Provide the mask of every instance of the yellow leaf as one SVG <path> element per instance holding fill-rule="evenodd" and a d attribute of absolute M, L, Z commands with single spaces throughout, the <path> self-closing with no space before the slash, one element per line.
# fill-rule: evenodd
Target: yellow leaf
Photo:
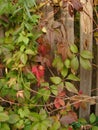
<path fill-rule="evenodd" d="M 42 30 L 43 33 L 47 33 L 46 27 L 43 27 Z"/>

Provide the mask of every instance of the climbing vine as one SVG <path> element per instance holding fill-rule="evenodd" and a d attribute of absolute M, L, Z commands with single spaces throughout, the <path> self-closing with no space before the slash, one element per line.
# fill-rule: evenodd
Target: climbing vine
<path fill-rule="evenodd" d="M 80 79 L 78 70 L 79 70 L 80 65 L 85 69 L 90 70 L 92 66 L 90 61 L 93 59 L 93 55 L 90 51 L 86 50 L 79 52 L 79 49 L 75 43 L 71 45 L 67 44 L 66 33 L 64 26 L 60 22 L 53 23 L 51 29 L 51 23 L 44 18 L 44 13 L 43 8 L 49 3 L 52 7 L 57 6 L 64 8 L 68 5 L 70 15 L 73 16 L 74 14 L 74 10 L 79 12 L 84 10 L 81 2 L 73 0 L 65 1 L 62 5 L 62 1 L 58 1 L 54 0 L 52 1 L 46 0 L 45 2 L 41 2 L 33 0 L 0 0 L 0 28 L 2 35 L 0 38 L 0 130 L 63 130 L 75 130 L 80 128 L 88 126 L 87 120 L 82 119 L 78 119 L 77 113 L 75 112 L 79 107 L 86 108 L 86 103 L 91 102 L 89 103 L 94 104 L 96 97 L 91 97 L 83 94 L 82 90 L 79 89 L 79 83 Z M 96 123 L 98 119 L 93 113 L 90 117 L 90 123 L 89 127 L 92 128 L 92 126 L 97 129 L 98 127 Z M 50 12 L 49 17 L 52 16 L 58 12 L 58 10 L 53 11 L 55 12 Z M 97 40 L 97 31 L 94 36 Z M 53 44 L 53 39 L 56 41 Z M 62 29 L 57 29 L 60 27 Z"/>

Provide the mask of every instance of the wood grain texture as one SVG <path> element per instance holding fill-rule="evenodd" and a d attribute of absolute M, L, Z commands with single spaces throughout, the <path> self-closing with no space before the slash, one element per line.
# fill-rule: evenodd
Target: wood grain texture
<path fill-rule="evenodd" d="M 80 17 L 80 51 L 84 49 L 86 49 L 92 51 L 92 41 L 93 43 L 92 36 L 93 36 L 92 33 L 93 25 L 92 21 L 93 15 L 93 8 L 92 6 L 93 0 L 89 0 L 87 3 L 86 0 L 81 0 L 81 1 L 84 5 L 83 9 L 84 11 L 85 12 L 81 12 Z M 89 70 L 84 70 L 81 66 L 80 68 L 80 88 L 83 92 L 85 94 L 90 96 L 91 94 L 92 78 L 92 70 L 88 71 Z M 79 116 L 82 117 L 87 118 L 89 116 L 90 112 L 90 106 L 88 103 L 87 108 L 88 109 L 84 110 L 80 108 Z M 87 11 L 87 15 L 86 13 Z"/>
<path fill-rule="evenodd" d="M 96 92 L 96 96 L 98 96 L 98 69 L 97 67 L 96 76 L 96 87 L 97 91 Z M 97 117 L 98 115 L 98 100 L 97 98 L 96 110 L 95 110 Z M 96 60 L 97 62 L 96 63 L 98 67 L 98 43 L 97 45 L 97 57 L 96 55 L 97 59 Z"/>

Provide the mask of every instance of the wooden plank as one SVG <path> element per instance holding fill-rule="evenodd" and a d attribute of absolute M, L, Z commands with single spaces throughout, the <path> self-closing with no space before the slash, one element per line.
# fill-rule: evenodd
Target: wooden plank
<path fill-rule="evenodd" d="M 96 96 L 98 96 L 98 67 L 96 69 Z M 97 50 L 96 59 L 96 65 L 98 66 L 98 41 L 96 41 Z M 96 109 L 95 108 L 95 113 L 98 117 L 98 98 L 97 100 Z M 96 10 L 95 9 L 97 20 L 97 24 L 98 22 L 98 14 Z M 98 5 L 98 1 L 93 1 L 97 3 L 94 4 L 97 6 Z"/>
<path fill-rule="evenodd" d="M 68 8 L 65 8 L 65 10 L 63 10 L 62 15 L 62 19 L 64 23 L 66 35 L 66 39 L 69 45 L 72 44 L 74 44 L 74 17 L 75 16 L 71 17 L 68 11 Z"/>
<path fill-rule="evenodd" d="M 80 17 L 80 50 L 86 49 L 92 51 L 92 35 L 91 31 L 92 33 L 93 24 L 92 20 L 93 14 L 93 10 L 92 6 L 93 0 L 87 0 L 89 1 L 83 0 L 80 1 L 83 3 L 84 3 L 84 12 L 81 12 Z M 90 96 L 91 94 L 92 78 L 92 70 L 89 71 L 85 70 L 81 67 L 80 68 L 80 88 L 83 92 L 85 94 Z M 90 106 L 88 103 L 87 106 L 86 110 L 84 110 L 80 108 L 79 115 L 79 116 L 84 118 L 88 118 L 88 117 L 90 113 Z M 85 12 L 86 10 L 87 14 Z"/>
<path fill-rule="evenodd" d="M 96 92 L 96 96 L 98 96 L 98 69 L 97 67 L 96 76 L 96 87 L 97 91 Z M 97 98 L 96 110 L 95 112 L 98 117 L 98 100 Z M 96 63 L 98 67 L 98 42 L 97 44 L 97 57 L 96 55 L 97 59 L 97 62 Z"/>
<path fill-rule="evenodd" d="M 45 26 L 45 27 L 47 30 L 47 32 L 45 36 L 44 35 L 44 39 L 45 37 L 47 42 L 47 39 L 51 47 L 51 52 L 54 51 L 55 45 L 54 46 L 54 41 L 55 37 L 53 32 L 51 31 L 53 31 L 52 27 L 54 23 L 54 10 L 52 6 L 50 4 L 49 2 L 45 7 L 43 11 L 45 16 L 44 17 L 46 21 Z"/>

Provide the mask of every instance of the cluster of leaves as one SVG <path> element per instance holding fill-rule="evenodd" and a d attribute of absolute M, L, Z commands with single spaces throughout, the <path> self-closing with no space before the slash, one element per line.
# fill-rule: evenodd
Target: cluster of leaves
<path fill-rule="evenodd" d="M 1 6 L 0 15 L 0 25 L 2 30 L 4 30 L 4 36 L 0 38 L 0 59 L 1 63 L 4 68 L 4 75 L 0 79 L 0 130 L 17 130 L 15 129 L 23 130 L 21 129 L 28 130 L 72 130 L 76 128 L 77 124 L 72 123 L 78 121 L 76 113 L 72 110 L 73 106 L 77 110 L 80 106 L 84 108 L 86 102 L 92 101 L 94 103 L 89 96 L 85 96 L 82 92 L 75 84 L 80 81 L 78 71 L 80 64 L 85 69 L 91 69 L 91 64 L 90 62 L 93 57 L 92 53 L 88 50 L 84 50 L 79 53 L 78 47 L 74 44 L 66 48 L 65 43 L 57 43 L 57 49 L 53 52 L 53 49 L 51 43 L 44 39 L 45 34 L 46 36 L 47 31 L 44 26 L 41 31 L 39 22 L 42 22 L 41 19 L 42 14 L 38 11 L 41 5 L 36 4 L 35 0 L 13 0 L 9 1 L 5 0 L 0 0 L 0 8 Z M 75 3 L 72 3 L 72 9 L 81 10 L 82 10 L 81 4 L 79 2 L 79 9 L 75 5 Z M 90 118 L 90 123 L 95 123 L 96 119 L 92 122 L 92 114 Z M 64 55 L 67 48 L 66 57 Z M 54 53 L 52 56 L 50 52 Z"/>
<path fill-rule="evenodd" d="M 91 129 L 92 130 L 97 130 L 98 128 L 98 116 L 96 116 L 93 112 L 89 117 L 89 121 L 87 121 L 83 118 L 78 119 L 78 121 L 77 122 L 73 122 L 72 125 L 75 130 L 86 129 L 87 130 Z"/>

